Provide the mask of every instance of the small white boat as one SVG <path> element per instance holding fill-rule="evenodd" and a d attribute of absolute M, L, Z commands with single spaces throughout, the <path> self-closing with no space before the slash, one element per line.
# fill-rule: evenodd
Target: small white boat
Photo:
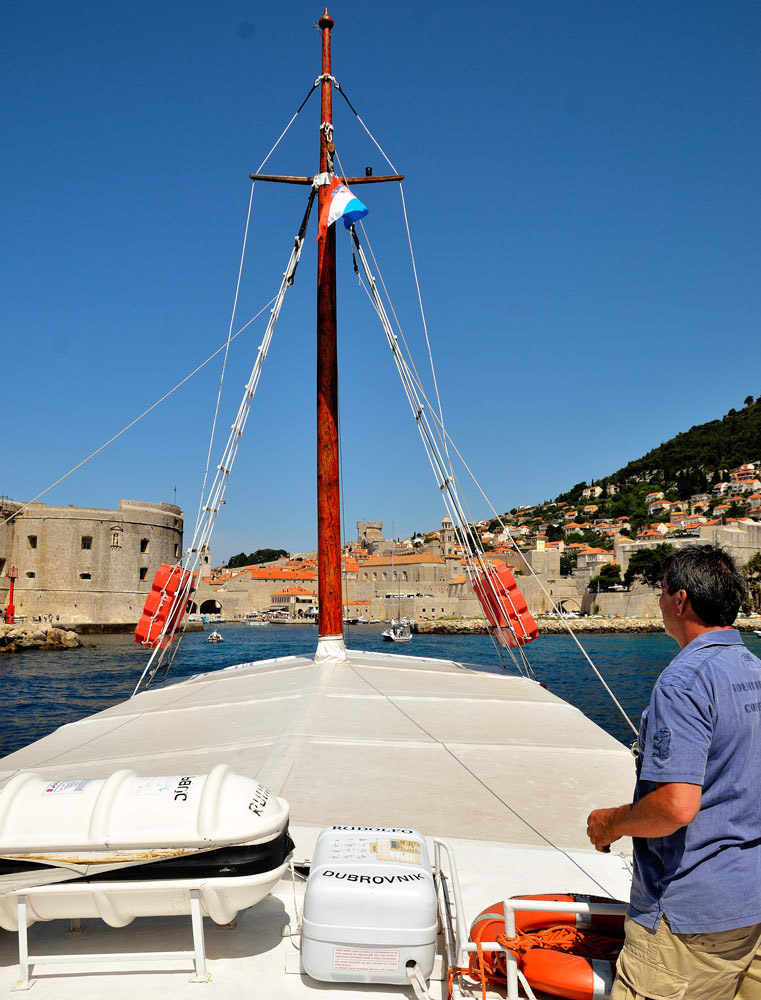
<path fill-rule="evenodd" d="M 405 619 L 398 621 L 392 620 L 390 627 L 381 633 L 384 640 L 388 641 L 397 642 L 410 641 L 411 637 L 411 632 L 410 623 Z"/>
<path fill-rule="evenodd" d="M 218 643 L 224 641 L 222 634 L 215 630 L 208 636 L 207 642 L 212 643 Z"/>
<path fill-rule="evenodd" d="M 247 615 L 244 619 L 244 624 L 250 627 L 255 627 L 266 626 L 270 624 L 269 620 L 260 615 L 253 615 Z"/>

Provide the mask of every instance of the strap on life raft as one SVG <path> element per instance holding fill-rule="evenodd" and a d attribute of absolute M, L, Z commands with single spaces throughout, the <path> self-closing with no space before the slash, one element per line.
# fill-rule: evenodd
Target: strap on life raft
<path fill-rule="evenodd" d="M 481 912 L 471 925 L 470 938 L 479 948 L 471 956 L 468 968 L 450 972 L 450 986 L 455 975 L 462 973 L 481 983 L 484 999 L 487 985 L 504 987 L 507 973 L 505 952 L 484 952 L 480 944 L 485 941 L 496 941 L 514 955 L 529 985 L 546 993 L 571 1000 L 594 1000 L 608 996 L 615 972 L 615 962 L 624 940 L 624 917 L 619 915 L 562 913 L 549 911 L 515 911 L 516 935 L 512 938 L 505 937 L 503 903 L 499 902 Z M 577 894 L 542 894 L 512 897 L 518 899 L 559 902 L 617 902 L 606 898 Z"/>

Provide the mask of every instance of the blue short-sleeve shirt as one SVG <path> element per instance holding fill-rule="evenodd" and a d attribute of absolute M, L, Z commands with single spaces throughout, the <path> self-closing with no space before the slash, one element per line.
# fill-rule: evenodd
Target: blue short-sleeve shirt
<path fill-rule="evenodd" d="M 660 783 L 676 782 L 702 785 L 701 809 L 690 824 L 665 838 L 634 838 L 634 870 L 629 915 L 643 926 L 655 928 L 664 914 L 675 933 L 696 933 L 726 930 L 761 922 L 761 661 L 746 649 L 737 629 L 704 632 L 686 646 L 660 675 L 642 719 L 639 736 L 638 774 L 634 798 L 636 802 Z"/>

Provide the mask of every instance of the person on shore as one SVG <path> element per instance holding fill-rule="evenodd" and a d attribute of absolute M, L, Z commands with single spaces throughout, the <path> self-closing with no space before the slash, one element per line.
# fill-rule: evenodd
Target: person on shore
<path fill-rule="evenodd" d="M 761 1000 L 761 827 L 761 661 L 747 650 L 733 625 L 746 591 L 746 583 L 727 552 L 717 545 L 683 547 L 668 557 L 659 603 L 666 633 L 677 641 L 681 650 L 659 677 L 641 721 L 636 754 L 637 776 L 632 804 L 594 810 L 588 817 L 587 833 L 597 851 L 607 851 L 619 837 L 632 836 L 634 847 L 633 881 L 625 925 L 626 939 L 619 958 L 610 1000 L 637 1000 L 654 997 L 681 1000 Z"/>

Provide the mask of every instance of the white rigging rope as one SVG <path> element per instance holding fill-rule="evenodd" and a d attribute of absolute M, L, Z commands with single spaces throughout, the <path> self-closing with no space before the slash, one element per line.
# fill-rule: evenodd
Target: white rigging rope
<path fill-rule="evenodd" d="M 196 531 L 200 523 L 203 511 L 203 503 L 215 437 L 216 427 L 228 357 L 229 346 L 231 342 L 239 296 L 251 217 L 255 180 L 251 186 L 243 241 L 227 339 L 220 377 L 216 402 L 210 434 L 209 445 L 205 469 L 199 497 L 199 505 L 196 520 Z M 302 104 L 292 117 L 256 171 L 258 175 L 287 133 L 309 98 L 318 85 L 316 80 L 311 90 Z"/>
<path fill-rule="evenodd" d="M 364 287 L 381 322 L 399 374 L 427 456 L 441 493 L 445 507 L 452 521 L 466 557 L 466 567 L 472 584 L 475 573 L 480 573 L 489 587 L 498 606 L 501 602 L 494 580 L 494 571 L 485 556 L 481 544 L 468 520 L 459 495 L 454 477 L 448 474 L 448 463 L 433 434 L 417 382 L 409 366 L 401 353 L 396 335 L 392 328 L 362 247 L 353 229 L 352 231 L 356 252 L 359 258 L 367 283 Z M 521 640 L 510 621 L 510 617 L 506 616 L 506 627 L 512 633 L 520 663 L 510 646 L 508 650 L 517 669 L 528 676 L 533 674 L 521 646 Z M 511 610 L 517 615 L 514 605 Z"/>
<path fill-rule="evenodd" d="M 444 427 L 443 409 L 440 397 L 437 378 L 429 336 L 427 323 L 417 269 L 402 182 L 400 180 L 399 185 L 400 196 L 418 303 L 431 372 L 441 427 Z M 385 153 L 360 116 L 355 112 L 356 117 L 370 138 L 376 146 L 394 174 L 398 173 L 397 169 Z M 392 310 L 391 299 L 380 272 L 364 223 L 360 220 L 360 225 L 382 283 L 387 300 L 391 306 Z M 443 440 L 444 451 L 446 456 L 450 475 L 455 475 L 447 449 L 446 436 Z M 405 348 L 413 365 L 411 354 L 405 340 Z M 340 159 L 336 152 L 336 156 L 343 175 L 344 171 Z M 397 327 L 401 332 L 401 326 L 394 312 Z"/>
<path fill-rule="evenodd" d="M 202 516 L 197 524 L 191 544 L 183 556 L 181 564 L 182 575 L 180 585 L 173 597 L 159 634 L 155 639 L 157 643 L 133 692 L 132 697 L 137 694 L 146 676 L 151 680 L 160 668 L 171 645 L 160 646 L 173 630 L 172 622 L 178 605 L 184 609 L 189 599 L 201 554 L 207 547 L 221 506 L 240 443 L 287 290 L 292 285 L 303 247 L 307 222 L 314 201 L 315 189 L 310 194 L 309 202 L 286 267 L 252 371 L 246 386 L 214 479 L 202 504 Z"/>
<path fill-rule="evenodd" d="M 365 289 L 381 321 L 431 465 L 438 482 L 447 511 L 452 519 L 455 533 L 466 555 L 466 570 L 472 586 L 476 573 L 481 573 L 498 605 L 502 604 L 505 595 L 498 595 L 492 577 L 493 571 L 459 494 L 455 474 L 446 475 L 452 465 L 447 451 L 445 461 L 435 444 L 427 417 L 429 412 L 436 426 L 439 439 L 450 443 L 526 566 L 553 607 L 555 602 L 546 590 L 544 584 L 520 551 L 506 526 L 488 498 L 446 430 L 442 421 L 432 409 L 419 379 L 401 355 L 396 335 L 392 329 L 362 248 L 354 233 L 354 242 L 367 282 Z M 637 729 L 566 620 L 561 619 L 577 647 L 632 730 L 636 735 Z M 508 626 L 516 641 L 524 672 L 534 676 L 508 615 Z M 512 612 L 517 612 L 508 594 Z M 517 666 L 512 650 L 507 649 Z M 389 292 L 383 284 L 387 298 Z"/>
<path fill-rule="evenodd" d="M 195 531 L 197 531 L 202 518 L 203 502 L 208 476 L 214 442 L 217 422 L 227 364 L 228 357 L 237 308 L 249 230 L 255 184 L 251 183 L 251 187 L 236 285 L 227 337 L 220 375 L 216 401 L 210 434 L 209 444 L 204 474 L 199 496 L 199 504 L 196 519 Z"/>

